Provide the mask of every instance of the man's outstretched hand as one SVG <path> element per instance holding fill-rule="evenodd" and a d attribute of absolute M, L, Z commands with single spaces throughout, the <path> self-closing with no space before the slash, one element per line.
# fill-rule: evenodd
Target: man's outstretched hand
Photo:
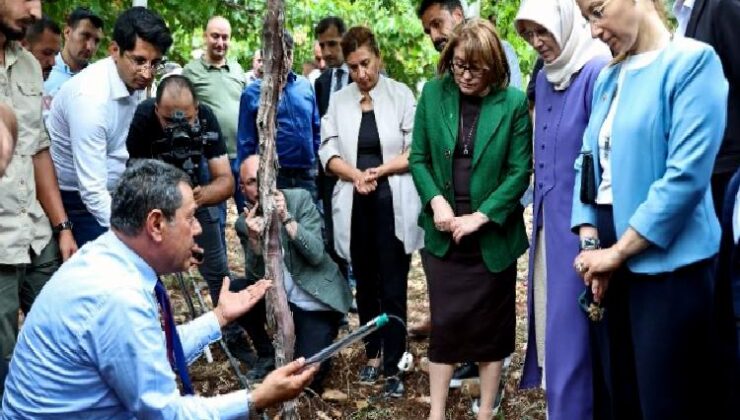
<path fill-rule="evenodd" d="M 230 281 L 229 277 L 225 277 L 220 292 L 218 304 L 214 311 L 221 327 L 223 327 L 250 310 L 253 306 L 263 298 L 266 292 L 271 287 L 272 282 L 268 280 L 259 280 L 254 284 L 238 292 L 233 292 L 229 291 Z"/>
<path fill-rule="evenodd" d="M 304 358 L 300 358 L 290 363 L 277 369 L 269 374 L 258 387 L 251 392 L 252 402 L 256 409 L 260 410 L 273 405 L 296 398 L 311 381 L 313 377 L 318 370 L 319 365 L 315 364 L 310 366 L 306 366 Z"/>

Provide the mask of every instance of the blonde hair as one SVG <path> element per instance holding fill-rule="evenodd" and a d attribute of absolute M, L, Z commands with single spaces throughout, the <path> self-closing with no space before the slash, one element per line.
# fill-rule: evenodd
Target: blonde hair
<path fill-rule="evenodd" d="M 668 17 L 665 4 L 663 0 L 649 0 L 653 5 L 655 10 L 664 26 L 668 29 L 670 28 Z M 615 56 L 609 65 L 614 65 L 618 64 L 622 62 L 632 54 L 628 52 L 622 52 Z M 634 0 L 636 4 L 638 0 Z"/>
<path fill-rule="evenodd" d="M 454 51 L 458 45 L 462 46 L 466 60 L 487 69 L 484 74 L 487 84 L 494 88 L 505 89 L 510 83 L 510 69 L 499 37 L 493 25 L 487 20 L 475 18 L 462 23 L 456 26 L 440 56 L 440 60 L 438 64 L 438 73 L 440 77 L 451 70 Z"/>

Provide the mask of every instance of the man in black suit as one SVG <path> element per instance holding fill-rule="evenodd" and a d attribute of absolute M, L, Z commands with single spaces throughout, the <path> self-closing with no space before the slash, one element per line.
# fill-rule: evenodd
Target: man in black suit
<path fill-rule="evenodd" d="M 341 39 L 347 29 L 342 19 L 334 16 L 330 16 L 321 20 L 317 25 L 315 29 L 315 34 L 319 44 L 327 68 L 315 82 L 315 88 L 316 96 L 320 117 L 324 115 L 328 109 L 329 99 L 332 93 L 339 90 L 351 82 L 347 65 L 345 64 L 341 46 Z"/>
<path fill-rule="evenodd" d="M 740 41 L 740 0 L 695 0 L 692 6 L 687 5 L 693 2 L 685 0 L 678 0 L 675 7 L 677 18 L 685 9 L 690 8 L 690 17 L 685 27 L 685 36 L 697 39 L 713 46 L 721 59 L 726 77 L 729 83 L 727 125 L 723 142 L 717 157 L 712 180 L 712 191 L 716 210 L 719 216 L 721 212 L 725 189 L 734 172 L 740 167 Z M 683 28 L 680 22 L 678 31 Z"/>
<path fill-rule="evenodd" d="M 347 29 L 341 17 L 329 16 L 321 20 L 314 29 L 327 69 L 315 80 L 315 95 L 320 117 L 324 116 L 328 108 L 330 97 L 332 93 L 339 90 L 352 82 L 349 76 L 349 70 L 344 61 L 341 45 L 341 39 Z M 331 200 L 334 187 L 336 183 L 336 177 L 325 175 L 323 168 L 319 165 L 319 174 L 317 180 L 317 186 L 323 206 L 324 231 L 327 251 L 332 258 L 339 266 L 344 276 L 348 277 L 348 263 L 337 255 L 334 246 L 333 234 L 332 205 Z"/>
<path fill-rule="evenodd" d="M 679 24 L 677 32 L 712 45 L 720 58 L 729 86 L 727 113 L 727 124 L 723 141 L 717 156 L 711 182 L 715 209 L 721 221 L 726 190 L 733 175 L 740 167 L 740 41 L 740 0 L 677 0 L 673 8 Z M 718 378 L 714 386 L 731 394 L 740 394 L 739 380 L 740 370 L 740 362 L 737 351 L 737 332 L 736 325 L 740 325 L 740 318 L 736 318 L 735 314 L 740 308 L 733 310 L 732 287 L 739 288 L 738 283 L 733 286 L 730 276 L 720 269 L 715 286 L 717 325 L 721 340 L 720 354 L 715 358 L 722 366 L 726 376 Z M 718 395 L 717 409 L 725 401 L 732 401 L 728 395 Z M 729 223 L 722 226 L 725 236 L 732 231 L 733 225 Z M 727 366 L 721 361 L 734 360 L 736 366 Z M 737 192 L 729 193 L 734 196 Z"/>

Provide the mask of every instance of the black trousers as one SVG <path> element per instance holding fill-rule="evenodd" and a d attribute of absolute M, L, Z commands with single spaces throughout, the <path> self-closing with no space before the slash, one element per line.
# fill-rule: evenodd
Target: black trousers
<path fill-rule="evenodd" d="M 339 324 L 342 317 L 342 313 L 331 311 L 306 311 L 291 303 L 290 303 L 295 329 L 295 358 L 303 357 L 309 358 L 331 344 L 337 338 Z M 266 326 L 266 306 L 264 299 L 238 320 L 239 325 L 243 327 L 249 336 L 257 353 L 261 357 L 274 357 L 274 350 L 271 339 L 267 333 Z M 320 395 L 323 391 L 323 382 L 329 374 L 331 365 L 330 360 L 323 363 L 309 386 Z M 248 283 L 242 278 L 236 282 L 236 287 L 240 289 L 247 287 Z"/>
<path fill-rule="evenodd" d="M 266 328 L 266 308 L 265 299 L 263 298 L 249 311 L 237 319 L 237 324 L 244 329 L 252 342 L 253 346 L 259 357 L 273 357 L 274 351 L 271 339 L 268 334 Z M 242 290 L 251 285 L 255 282 L 248 281 L 244 278 L 237 278 L 231 284 L 231 290 L 236 291 Z"/>
<path fill-rule="evenodd" d="M 220 292 L 224 276 L 230 276 L 227 260 L 226 252 L 221 239 L 220 226 L 220 209 L 216 206 L 205 206 L 197 209 L 195 215 L 202 228 L 202 233 L 195 238 L 195 242 L 204 250 L 204 257 L 203 262 L 198 267 L 200 273 L 208 285 L 214 307 L 217 305 Z"/>
<path fill-rule="evenodd" d="M 611 279 L 604 303 L 606 310 L 605 319 L 598 323 L 592 323 L 595 371 L 595 418 L 640 420 L 685 419 L 711 418 L 716 419 L 731 418 L 724 401 L 718 400 L 723 393 L 712 386 L 717 375 L 716 365 L 709 363 L 717 354 L 714 312 L 714 259 L 709 259 L 690 264 L 672 272 L 651 275 L 635 274 L 624 268 L 615 273 Z M 598 227 L 602 246 L 607 247 L 616 242 L 610 206 L 600 206 L 598 213 Z"/>
<path fill-rule="evenodd" d="M 350 250 L 353 270 L 356 280 L 356 299 L 360 323 L 365 324 L 382 313 L 396 316 L 406 322 L 407 300 L 407 278 L 410 266 L 411 256 L 405 253 L 403 244 L 395 236 L 393 205 L 390 188 L 387 182 L 379 182 L 376 191 L 368 195 L 362 195 L 355 193 L 352 214 Z M 383 351 L 383 368 L 386 376 L 396 375 L 398 371 L 397 365 L 406 349 L 406 330 L 404 325 L 392 319 L 388 325 L 365 338 L 366 355 L 370 359 L 379 357 Z"/>
<path fill-rule="evenodd" d="M 290 307 L 292 311 L 295 328 L 296 337 L 295 348 L 295 358 L 303 357 L 308 358 L 314 355 L 331 344 L 336 339 L 338 332 L 339 324 L 342 318 L 342 314 L 335 311 L 306 311 L 291 303 Z M 320 395 L 323 391 L 323 382 L 329 374 L 331 366 L 331 358 L 323 363 L 309 386 L 313 390 Z"/>

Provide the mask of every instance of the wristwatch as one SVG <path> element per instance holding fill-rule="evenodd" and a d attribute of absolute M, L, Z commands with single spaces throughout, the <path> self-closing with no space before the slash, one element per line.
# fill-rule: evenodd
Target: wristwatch
<path fill-rule="evenodd" d="M 53 227 L 52 229 L 55 234 L 59 234 L 61 231 L 66 230 L 72 230 L 73 226 L 73 224 L 70 220 L 66 220 Z"/>
<path fill-rule="evenodd" d="M 251 420 L 259 419 L 263 419 L 264 409 L 257 409 L 255 405 L 251 394 L 247 395 L 248 414 L 247 418 Z"/>
<path fill-rule="evenodd" d="M 285 215 L 287 216 L 282 220 L 283 225 L 286 225 L 294 220 L 293 216 L 288 212 L 286 211 Z"/>
<path fill-rule="evenodd" d="M 598 238 L 592 237 L 585 237 L 587 238 L 582 238 L 580 241 L 580 249 L 581 251 L 586 250 L 593 250 L 600 249 L 600 242 Z"/>

